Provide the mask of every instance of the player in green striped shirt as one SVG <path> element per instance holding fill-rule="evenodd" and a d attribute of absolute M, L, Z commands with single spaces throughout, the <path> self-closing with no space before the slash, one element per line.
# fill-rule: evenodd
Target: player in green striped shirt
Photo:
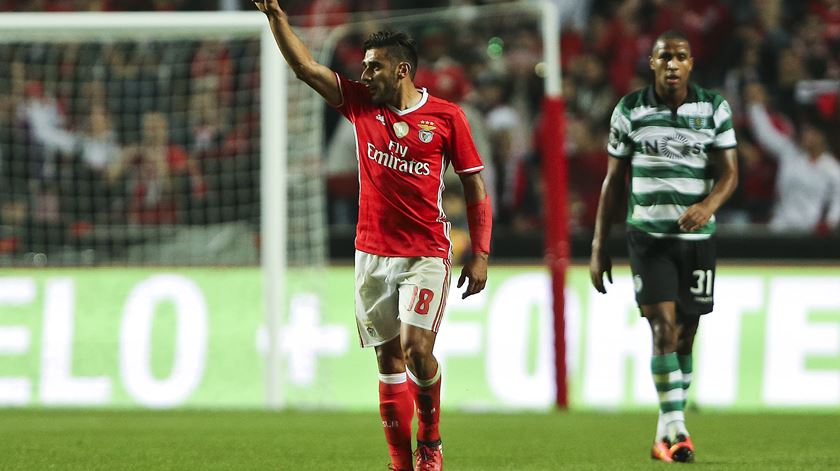
<path fill-rule="evenodd" d="M 611 156 L 599 203 L 590 264 L 591 281 L 598 292 L 605 293 L 603 274 L 612 282 L 611 262 L 605 243 L 616 211 L 628 190 L 626 186 L 628 171 L 630 184 L 627 217 L 628 246 L 637 304 L 650 325 L 653 341 L 651 368 L 660 404 L 658 427 L 651 457 L 665 461 L 689 462 L 694 460 L 694 447 L 685 424 L 684 409 L 692 372 L 692 346 L 701 315 L 712 312 L 716 257 L 712 236 L 715 230 L 714 213 L 729 197 L 737 186 L 736 142 L 729 105 L 720 95 L 688 82 L 693 63 L 689 41 L 681 33 L 670 31 L 657 37 L 650 59 L 655 81 L 652 85 L 624 96 L 612 114 L 608 150 Z"/>

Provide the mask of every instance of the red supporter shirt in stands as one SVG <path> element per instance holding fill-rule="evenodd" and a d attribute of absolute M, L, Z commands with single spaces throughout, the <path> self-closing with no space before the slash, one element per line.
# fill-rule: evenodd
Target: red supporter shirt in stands
<path fill-rule="evenodd" d="M 451 256 L 450 225 L 442 208 L 443 176 L 450 161 L 456 173 L 473 173 L 485 168 L 475 147 L 464 112 L 455 104 L 431 96 L 421 88 L 422 98 L 415 106 L 401 111 L 389 105 L 374 104 L 365 85 L 337 75 L 343 102 L 337 109 L 353 124 L 355 129 L 360 186 L 359 213 L 355 245 L 357 250 L 377 255 L 404 257 L 429 256 L 447 258 Z"/>

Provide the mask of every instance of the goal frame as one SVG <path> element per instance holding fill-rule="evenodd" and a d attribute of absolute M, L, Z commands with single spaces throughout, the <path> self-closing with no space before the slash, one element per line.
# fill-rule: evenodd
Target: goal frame
<path fill-rule="evenodd" d="M 90 12 L 60 13 L 0 13 L 0 43 L 29 41 L 33 42 L 127 40 L 172 40 L 212 36 L 226 38 L 247 37 L 260 39 L 260 91 L 261 229 L 261 265 L 267 348 L 264 374 L 266 407 L 274 409 L 281 408 L 284 402 L 282 379 L 282 358 L 279 342 L 280 329 L 286 316 L 285 290 L 287 258 L 287 183 L 286 179 L 287 153 L 287 69 L 263 13 L 253 12 Z"/>

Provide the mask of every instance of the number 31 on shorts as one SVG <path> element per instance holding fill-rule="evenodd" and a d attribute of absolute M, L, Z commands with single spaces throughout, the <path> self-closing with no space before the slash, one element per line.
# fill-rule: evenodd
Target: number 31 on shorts
<path fill-rule="evenodd" d="M 707 296 L 711 296 L 712 293 L 714 272 L 711 270 L 695 270 L 691 273 L 695 278 L 696 286 L 691 287 L 690 290 L 692 294 L 699 295 L 705 294 Z"/>

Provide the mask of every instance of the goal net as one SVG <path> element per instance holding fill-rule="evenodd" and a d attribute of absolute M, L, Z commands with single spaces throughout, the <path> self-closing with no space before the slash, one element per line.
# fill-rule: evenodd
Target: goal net
<path fill-rule="evenodd" d="M 315 93 L 287 73 L 263 15 L 255 12 L 90 14 L 0 14 L 0 56 L 7 66 L 0 69 L 0 267 L 262 266 L 265 319 L 266 396 L 269 406 L 279 404 L 281 357 L 277 340 L 288 301 L 287 271 L 298 266 L 297 283 L 316 279 L 327 258 L 323 182 L 320 166 L 321 128 L 317 125 L 322 106 Z M 319 54 L 317 31 L 307 31 L 314 53 Z"/>
<path fill-rule="evenodd" d="M 283 221 L 289 264 L 321 265 L 325 258 L 324 214 L 317 151 L 321 136 L 311 122 L 315 97 L 293 80 L 281 104 L 278 93 L 265 101 L 261 60 L 264 19 L 253 13 L 204 14 L 43 14 L 5 16 L 0 41 L 0 56 L 6 65 L 0 73 L 0 261 L 5 266 L 246 265 L 258 264 L 262 215 L 261 175 L 264 136 L 276 148 L 286 142 L 280 128 L 287 108 L 292 138 L 285 167 L 266 190 L 288 189 L 288 214 Z M 273 118 L 273 133 L 260 133 Z M 272 158 L 284 160 L 276 151 Z"/>

